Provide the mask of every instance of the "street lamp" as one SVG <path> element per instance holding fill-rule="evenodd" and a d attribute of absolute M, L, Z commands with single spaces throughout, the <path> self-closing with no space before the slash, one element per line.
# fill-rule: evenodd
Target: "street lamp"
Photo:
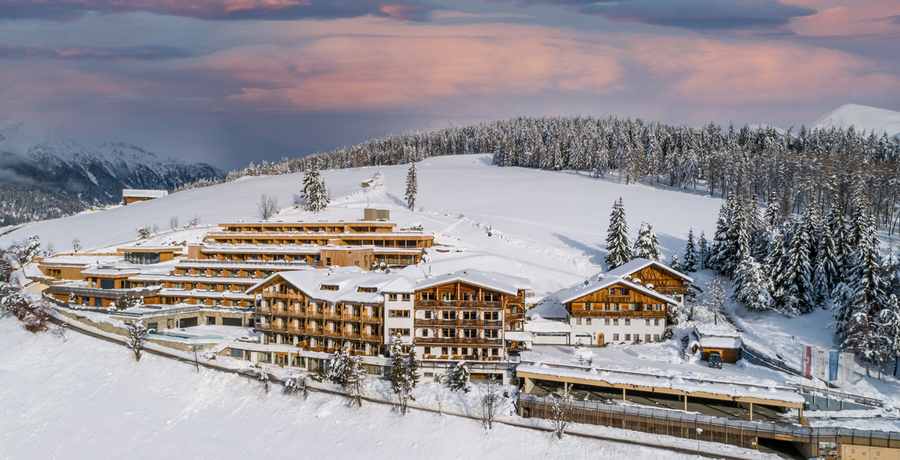
<path fill-rule="evenodd" d="M 696 428 L 698 444 L 698 448 L 697 453 L 698 453 L 698 457 L 700 457 L 700 436 L 703 431 L 702 428 Z"/>

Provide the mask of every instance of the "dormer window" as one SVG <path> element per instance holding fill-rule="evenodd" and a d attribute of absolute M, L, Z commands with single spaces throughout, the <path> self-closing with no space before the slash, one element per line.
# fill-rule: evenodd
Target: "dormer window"
<path fill-rule="evenodd" d="M 337 285 L 328 285 L 324 284 L 320 286 L 320 289 L 324 291 L 335 291 L 339 290 L 339 286 Z"/>

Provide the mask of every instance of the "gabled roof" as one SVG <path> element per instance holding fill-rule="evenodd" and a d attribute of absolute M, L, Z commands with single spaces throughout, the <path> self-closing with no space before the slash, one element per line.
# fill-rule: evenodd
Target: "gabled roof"
<path fill-rule="evenodd" d="M 285 271 L 274 274 L 263 280 L 247 290 L 248 295 L 258 293 L 262 287 L 268 285 L 271 281 L 280 279 L 296 288 L 312 299 L 328 302 L 379 303 L 383 302 L 382 289 L 387 285 L 396 280 L 397 276 L 383 273 L 370 272 L 354 267 L 342 267 L 326 270 Z M 358 287 L 375 288 L 375 292 L 359 292 Z M 323 285 L 338 286 L 338 290 L 322 290 Z"/>
<path fill-rule="evenodd" d="M 437 276 L 419 281 L 415 286 L 415 290 L 418 291 L 453 282 L 460 282 L 471 284 L 491 290 L 511 295 L 517 295 L 519 290 L 527 290 L 531 288 L 530 281 L 524 278 L 517 277 L 494 272 L 485 272 L 471 269 L 467 269 L 451 273 Z"/>
<path fill-rule="evenodd" d="M 168 191 L 164 190 L 140 189 L 123 189 L 123 197 L 142 198 L 157 198 L 162 197 L 168 195 Z"/>
<path fill-rule="evenodd" d="M 592 280 L 560 291 L 555 294 L 560 304 L 565 304 L 603 289 L 619 284 L 669 304 L 676 304 L 674 300 L 664 295 L 640 285 L 634 283 L 618 276 L 597 274 Z"/>
<path fill-rule="evenodd" d="M 630 276 L 639 271 L 651 265 L 661 270 L 683 279 L 689 282 L 693 282 L 692 278 L 659 262 L 641 258 L 637 258 L 606 273 L 607 276 L 614 276 L 623 277 Z"/>

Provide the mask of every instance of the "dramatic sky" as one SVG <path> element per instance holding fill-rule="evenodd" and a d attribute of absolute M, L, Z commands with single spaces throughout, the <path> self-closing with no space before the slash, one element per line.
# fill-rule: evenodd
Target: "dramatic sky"
<path fill-rule="evenodd" d="M 900 0 L 89 0 L 0 0 L 0 125 L 20 121 L 81 139 L 125 140 L 166 154 L 232 168 L 254 161 L 298 156 L 404 130 L 437 128 L 518 115 L 612 115 L 687 124 L 767 123 L 786 128 L 813 123 L 822 114 L 848 102 L 900 111 Z"/>

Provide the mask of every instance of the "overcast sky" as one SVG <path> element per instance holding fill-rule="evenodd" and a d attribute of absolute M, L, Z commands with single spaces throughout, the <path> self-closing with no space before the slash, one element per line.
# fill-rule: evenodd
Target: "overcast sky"
<path fill-rule="evenodd" d="M 848 102 L 900 111 L 900 0 L 373 0 L 0 0 L 0 125 L 19 120 L 78 138 L 129 141 L 161 153 L 231 168 L 257 161 L 299 156 L 405 130 L 428 129 L 521 115 L 613 115 L 691 125 L 767 123 L 786 128 L 814 123 L 820 115 Z"/>

